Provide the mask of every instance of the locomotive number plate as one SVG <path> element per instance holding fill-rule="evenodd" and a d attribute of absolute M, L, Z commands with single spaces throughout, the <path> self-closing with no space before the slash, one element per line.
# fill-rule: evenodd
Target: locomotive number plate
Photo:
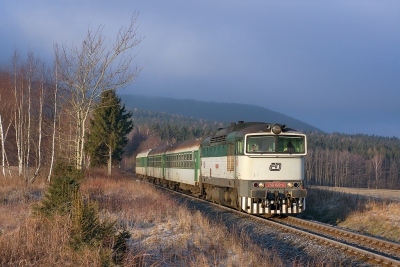
<path fill-rule="evenodd" d="M 264 185 L 267 187 L 274 188 L 284 188 L 286 187 L 286 183 L 284 182 L 268 182 Z"/>

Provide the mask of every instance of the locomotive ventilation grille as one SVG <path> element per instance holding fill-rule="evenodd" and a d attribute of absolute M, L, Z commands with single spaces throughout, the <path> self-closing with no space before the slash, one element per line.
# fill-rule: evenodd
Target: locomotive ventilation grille
<path fill-rule="evenodd" d="M 213 137 L 210 139 L 210 143 L 214 143 L 225 142 L 226 139 L 226 135 L 224 135 L 220 136 Z"/>

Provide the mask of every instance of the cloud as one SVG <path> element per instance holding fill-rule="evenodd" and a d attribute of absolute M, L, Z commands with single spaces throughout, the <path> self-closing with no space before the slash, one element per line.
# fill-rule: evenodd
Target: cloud
<path fill-rule="evenodd" d="M 135 52 L 140 51 L 135 62 L 140 66 L 146 65 L 137 82 L 130 90 L 145 90 L 146 94 L 180 98 L 191 98 L 209 101 L 255 104 L 295 117 L 323 129 L 322 125 L 330 129 L 344 124 L 344 117 L 353 124 L 357 120 L 364 125 L 369 124 L 360 117 L 375 118 L 377 113 L 391 120 L 391 124 L 400 123 L 392 114 L 399 114 L 400 62 L 400 4 L 397 0 L 381 1 L 364 0 L 324 2 L 308 1 L 214 1 L 190 2 L 174 0 L 168 1 L 61 1 L 38 0 L 34 1 L 3 1 L 0 5 L 0 45 L 3 51 L 12 51 L 14 46 L 29 47 L 35 51 L 51 55 L 54 42 L 70 45 L 74 42 L 80 42 L 85 36 L 88 28 L 95 28 L 101 24 L 105 25 L 104 33 L 111 38 L 122 25 L 127 24 L 134 11 L 139 12 L 139 34 L 146 37 Z M 374 129 L 366 125 L 365 129 Z"/>

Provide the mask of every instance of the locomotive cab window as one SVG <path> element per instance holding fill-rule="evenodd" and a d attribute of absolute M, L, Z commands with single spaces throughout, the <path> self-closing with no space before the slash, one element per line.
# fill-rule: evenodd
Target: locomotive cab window
<path fill-rule="evenodd" d="M 248 136 L 246 140 L 246 152 L 249 153 L 259 154 L 272 153 L 284 153 L 282 154 L 290 153 L 288 154 L 297 153 L 305 153 L 305 143 L 304 136 L 287 136 L 281 135 L 277 136 L 267 135 L 269 136 L 263 135 L 254 135 L 252 136 Z"/>
<path fill-rule="evenodd" d="M 246 149 L 247 153 L 271 153 L 275 152 L 275 136 L 249 136 L 247 139 Z"/>
<path fill-rule="evenodd" d="M 301 136 L 279 136 L 278 139 L 278 152 L 283 153 L 304 153 L 305 151 L 304 142 L 304 138 Z"/>

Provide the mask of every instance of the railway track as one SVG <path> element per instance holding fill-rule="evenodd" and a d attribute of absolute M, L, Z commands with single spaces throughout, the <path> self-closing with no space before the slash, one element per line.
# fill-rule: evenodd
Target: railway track
<path fill-rule="evenodd" d="M 278 228 L 282 231 L 298 235 L 321 244 L 321 245 L 339 249 L 344 253 L 357 256 L 361 261 L 365 261 L 378 266 L 395 266 L 400 267 L 400 244 L 369 236 L 328 225 L 316 222 L 309 221 L 293 217 L 271 217 L 255 216 L 227 207 L 204 200 L 167 188 L 152 184 L 159 188 L 185 197 L 197 201 L 218 207 L 220 209 L 226 210 L 246 217 L 274 228 Z"/>
<path fill-rule="evenodd" d="M 267 220 L 277 227 L 285 231 L 295 233 L 308 238 L 341 250 L 346 253 L 352 254 L 382 266 L 400 266 L 400 244 L 380 239 L 381 238 L 371 237 L 332 226 L 300 219 L 294 217 L 278 218 L 266 218 L 262 217 L 261 221 Z"/>
<path fill-rule="evenodd" d="M 350 244 L 359 248 L 370 251 L 374 252 L 374 251 L 378 252 L 382 255 L 385 255 L 389 258 L 400 259 L 400 244 L 395 242 L 388 241 L 383 239 L 362 234 L 344 229 L 321 223 L 301 219 L 294 217 L 288 217 L 284 218 L 269 218 L 270 220 L 274 220 L 284 224 L 305 229 L 310 232 L 314 232 L 318 234 L 323 235 L 330 238 L 340 240 L 340 242 Z M 377 258 L 378 261 L 382 260 Z"/>

